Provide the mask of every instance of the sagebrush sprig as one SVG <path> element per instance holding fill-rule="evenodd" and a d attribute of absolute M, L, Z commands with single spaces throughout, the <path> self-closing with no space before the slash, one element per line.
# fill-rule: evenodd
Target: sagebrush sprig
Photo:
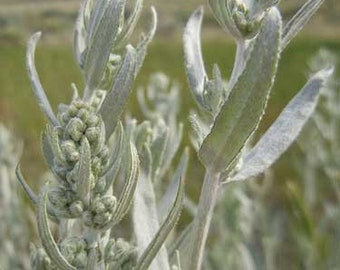
<path fill-rule="evenodd" d="M 237 51 L 233 70 L 226 89 L 223 83 L 219 69 L 215 65 L 213 79 L 208 78 L 202 57 L 200 39 L 200 30 L 203 13 L 203 8 L 197 9 L 188 21 L 184 34 L 184 47 L 186 68 L 189 85 L 202 113 L 211 115 L 205 124 L 201 119 L 195 122 L 194 130 L 199 134 L 197 153 L 206 170 L 196 215 L 192 223 L 190 231 L 186 236 L 185 247 L 179 247 L 180 251 L 191 250 L 191 255 L 183 259 L 184 269 L 200 269 L 202 264 L 204 248 L 217 196 L 223 182 L 249 179 L 266 170 L 288 147 L 292 143 L 311 114 L 315 106 L 319 92 L 325 81 L 331 74 L 332 70 L 323 70 L 312 77 L 300 94 L 296 96 L 254 148 L 247 152 L 243 150 L 256 130 L 265 112 L 267 103 L 275 78 L 281 52 L 313 14 L 322 1 L 311 1 L 304 5 L 286 26 L 282 26 L 281 14 L 276 6 L 277 1 L 243 1 L 229 0 L 225 1 L 213 0 L 208 2 L 215 16 L 224 29 L 231 33 L 237 43 Z M 200 129 L 200 122 L 204 123 Z"/>
<path fill-rule="evenodd" d="M 48 123 L 41 140 L 43 153 L 54 179 L 45 183 L 38 196 L 28 187 L 18 167 L 17 172 L 18 179 L 37 208 L 37 221 L 42 247 L 32 248 L 32 265 L 34 269 L 99 269 L 168 270 L 172 269 L 193 270 L 201 269 L 206 241 L 216 202 L 223 185 L 230 182 L 249 179 L 265 171 L 290 146 L 313 111 L 321 88 L 331 73 L 331 69 L 321 70 L 311 77 L 306 85 L 286 107 L 269 129 L 253 147 L 246 147 L 254 135 L 265 112 L 268 100 L 273 87 L 282 51 L 314 13 L 323 1 L 309 0 L 287 24 L 283 25 L 277 0 L 210 0 L 209 4 L 219 24 L 232 35 L 236 42 L 237 49 L 233 71 L 227 83 L 222 79 L 222 73 L 217 65 L 214 66 L 212 79 L 207 74 L 201 52 L 200 31 L 203 15 L 203 8 L 197 9 L 189 19 L 184 32 L 184 49 L 186 70 L 190 88 L 197 102 L 199 114 L 204 117 L 191 117 L 198 138 L 194 138 L 198 156 L 206 170 L 200 197 L 192 222 L 175 240 L 169 254 L 164 242 L 178 221 L 184 200 L 184 178 L 188 160 L 188 150 L 184 150 L 178 163 L 174 170 L 170 170 L 172 161 L 178 151 L 182 135 L 182 125 L 177 120 L 179 98 L 176 85 L 169 92 L 170 82 L 164 75 L 156 75 L 150 82 L 145 94 L 139 90 L 139 103 L 147 120 L 140 123 L 130 118 L 123 122 L 122 116 L 133 87 L 133 83 L 142 65 L 148 45 L 155 33 L 157 20 L 155 9 L 151 8 L 152 19 L 149 31 L 136 46 L 129 44 L 130 37 L 137 22 L 142 8 L 142 0 L 137 0 L 129 17 L 125 17 L 126 0 L 88 0 L 83 3 L 77 20 L 74 43 L 74 52 L 84 80 L 84 88 L 81 94 L 76 85 L 72 86 L 74 94 L 70 104 L 60 104 L 55 115 L 41 84 L 34 63 L 35 49 L 41 33 L 34 34 L 27 45 L 27 69 L 39 106 L 47 118 Z M 134 224 L 129 240 L 116 234 L 115 229 L 124 218 Z M 48 219 L 56 223 L 58 230 L 57 238 L 53 238 Z M 167 178 L 171 181 L 165 193 L 161 193 L 160 183 Z M 131 219 L 126 215 L 133 204 Z"/>
<path fill-rule="evenodd" d="M 37 196 L 26 183 L 18 166 L 17 173 L 18 179 L 37 208 L 37 222 L 42 248 L 32 248 L 32 269 L 147 269 L 155 258 L 165 266 L 161 269 L 171 268 L 168 259 L 157 259 L 159 249 L 164 250 L 163 244 L 167 236 L 176 223 L 181 209 L 183 198 L 183 179 L 188 155 L 184 154 L 174 181 L 178 187 L 170 210 L 162 226 L 158 222 L 152 226 L 152 233 L 148 235 L 147 242 L 138 240 L 147 233 L 139 229 L 145 222 L 138 217 L 134 217 L 137 226 L 135 230 L 136 243 L 113 237 L 113 230 L 127 214 L 135 194 L 140 200 L 140 204 L 135 204 L 136 212 L 151 218 L 145 211 L 149 208 L 155 210 L 155 205 L 149 205 L 145 198 L 153 189 L 151 183 L 146 189 L 142 187 L 152 180 L 161 178 L 160 174 L 164 174 L 178 149 L 169 151 L 168 140 L 171 134 L 164 119 L 165 115 L 159 114 L 156 123 L 150 126 L 151 132 L 136 126 L 133 121 L 124 128 L 120 121 L 121 116 L 131 91 L 133 82 L 143 62 L 147 47 L 155 32 L 157 19 L 155 11 L 152 7 L 152 20 L 150 30 L 135 47 L 127 43 L 141 13 L 142 1 L 137 0 L 133 11 L 129 17 L 125 19 L 125 9 L 126 1 L 88 0 L 83 3 L 76 25 L 75 38 L 75 53 L 79 66 L 83 73 L 85 87 L 81 97 L 75 84 L 72 85 L 74 94 L 70 105 L 60 104 L 55 115 L 40 82 L 34 63 L 35 49 L 41 33 L 34 34 L 27 45 L 27 67 L 34 91 L 42 111 L 49 121 L 41 137 L 42 150 L 49 168 L 55 179 L 45 184 Z M 48 219 L 56 223 L 59 231 L 57 242 L 52 235 Z M 177 127 L 175 112 L 170 118 L 171 125 Z M 180 137 L 171 136 L 179 141 Z M 140 157 L 147 158 L 141 161 Z"/>

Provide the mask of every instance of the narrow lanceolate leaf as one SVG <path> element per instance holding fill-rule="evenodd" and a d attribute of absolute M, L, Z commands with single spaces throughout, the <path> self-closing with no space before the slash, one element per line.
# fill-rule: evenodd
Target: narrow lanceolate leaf
<path fill-rule="evenodd" d="M 182 208 L 183 204 L 184 192 L 184 182 L 182 178 L 178 178 L 178 188 L 176 198 L 174 203 L 169 213 L 154 237 L 140 258 L 136 266 L 136 270 L 159 269 L 168 269 L 169 264 L 169 260 L 162 262 L 166 264 L 167 268 L 153 268 L 149 267 L 155 259 L 155 266 L 157 265 L 156 263 L 160 263 L 160 257 L 156 256 L 159 251 L 164 244 L 167 237 L 176 224 L 179 218 Z"/>
<path fill-rule="evenodd" d="M 83 54 L 86 48 L 86 38 L 85 17 L 85 11 L 90 1 L 85 1 L 85 3 L 82 3 L 81 6 L 75 25 L 73 48 L 76 59 L 81 69 L 83 68 L 84 63 Z"/>
<path fill-rule="evenodd" d="M 87 44 L 88 44 L 85 61 L 84 69 L 84 73 L 86 85 L 84 95 L 85 100 L 89 98 L 94 90 L 99 87 L 105 72 L 110 54 L 119 29 L 119 19 L 124 7 L 124 0 L 120 0 L 112 1 L 114 0 L 106 1 L 101 0 L 96 3 L 94 10 L 93 20 L 90 25 Z"/>
<path fill-rule="evenodd" d="M 79 163 L 79 170 L 77 176 L 77 192 L 80 198 L 84 200 L 86 206 L 89 202 L 90 198 L 91 180 L 90 176 L 91 174 L 91 152 L 90 145 L 87 139 L 85 137 L 82 141 L 81 146 L 81 153 Z"/>
<path fill-rule="evenodd" d="M 119 122 L 118 128 L 111 139 L 111 141 L 107 144 L 112 145 L 113 145 L 113 148 L 109 150 L 112 153 L 110 157 L 109 162 L 106 168 L 103 172 L 102 175 L 105 175 L 114 165 L 121 155 L 123 151 L 122 152 L 124 135 L 124 130 L 121 122 Z"/>
<path fill-rule="evenodd" d="M 169 141 L 169 131 L 165 124 L 166 123 L 162 123 L 156 128 L 155 132 L 157 133 L 155 138 L 152 143 L 150 148 L 152 155 L 152 179 L 154 180 L 159 177 L 158 176 L 162 168 L 166 148 Z"/>
<path fill-rule="evenodd" d="M 152 241 L 160 226 L 156 208 L 156 200 L 151 177 L 151 153 L 149 148 L 145 145 L 140 149 L 141 163 L 142 170 L 138 182 L 134 198 L 133 216 L 134 232 L 136 239 L 137 248 L 139 257 L 141 257 L 148 246 Z M 161 269 L 170 270 L 167 253 L 164 246 L 162 247 L 159 252 L 156 259 L 149 269 L 152 270 L 156 270 Z"/>
<path fill-rule="evenodd" d="M 27 195 L 34 205 L 35 206 L 37 206 L 39 201 L 39 198 L 35 193 L 30 187 L 22 174 L 20 164 L 18 164 L 16 168 L 16 173 L 17 179 L 26 193 Z M 53 222 L 58 223 L 59 223 L 59 221 L 58 217 L 54 214 L 53 210 L 49 207 L 48 208 L 48 213 Z"/>
<path fill-rule="evenodd" d="M 284 27 L 283 29 L 282 46 L 281 44 L 282 51 L 305 25 L 319 8 L 325 0 L 308 0 L 298 11 L 288 22 Z"/>
<path fill-rule="evenodd" d="M 33 90 L 34 90 L 34 94 L 38 102 L 41 111 L 45 114 L 47 118 L 53 126 L 57 126 L 59 123 L 56 117 L 53 112 L 52 108 L 48 100 L 41 84 L 39 78 L 35 65 L 35 51 L 37 43 L 41 36 L 41 32 L 36 32 L 30 39 L 28 43 L 26 59 L 26 66 L 29 78 L 32 84 Z"/>
<path fill-rule="evenodd" d="M 67 165 L 67 162 L 65 157 L 60 147 L 59 139 L 58 130 L 57 128 L 54 128 L 48 125 L 46 126 L 46 130 L 51 149 L 55 158 L 55 160 L 61 164 Z"/>
<path fill-rule="evenodd" d="M 40 194 L 38 208 L 38 212 L 37 219 L 39 236 L 40 236 L 43 247 L 53 263 L 60 269 L 65 270 L 76 270 L 76 268 L 69 264 L 67 260 L 63 256 L 60 252 L 57 245 L 54 240 L 49 227 L 46 209 L 47 194 L 48 192 L 46 186 Z"/>
<path fill-rule="evenodd" d="M 307 83 L 304 87 L 292 100 L 286 107 L 277 119 L 254 147 L 245 156 L 241 170 L 233 177 L 228 181 L 235 181 L 246 180 L 266 171 L 286 150 L 293 142 L 299 134 L 304 125 L 313 112 L 317 102 L 320 90 L 327 79 L 331 75 L 332 71 L 328 70 L 322 70 L 314 75 Z"/>
<path fill-rule="evenodd" d="M 184 179 L 186 171 L 189 158 L 188 149 L 186 149 L 183 153 L 175 173 L 172 178 L 170 183 L 158 206 L 158 215 L 160 219 L 164 219 L 166 213 L 173 203 L 175 199 L 175 196 L 178 185 L 179 179 Z"/>
<path fill-rule="evenodd" d="M 135 51 L 132 46 L 128 45 L 127 48 L 127 52 L 125 56 L 124 61 L 115 79 L 115 81 L 109 93 L 108 92 L 99 111 L 105 124 L 106 131 L 105 132 L 107 140 L 114 131 L 124 109 L 131 91 L 134 78 L 136 62 L 135 61 Z"/>
<path fill-rule="evenodd" d="M 214 124 L 210 132 L 204 140 L 199 151 L 199 157 L 205 166 L 216 172 L 225 171 L 239 154 L 246 142 L 256 129 L 264 112 L 269 95 L 271 89 L 274 81 L 280 52 L 281 32 L 281 18 L 279 12 L 276 8 L 272 8 L 265 17 L 263 23 L 262 28 L 255 41 L 248 61 L 245 68 L 232 89 L 227 101 L 223 105 L 215 120 Z"/>
<path fill-rule="evenodd" d="M 37 205 L 39 197 L 38 199 L 38 197 L 34 192 L 29 186 L 23 176 L 21 170 L 20 164 L 18 164 L 16 168 L 16 175 L 19 182 L 26 193 L 34 205 Z"/>
<path fill-rule="evenodd" d="M 130 151 L 128 175 L 122 191 L 120 195 L 119 199 L 117 203 L 117 207 L 113 215 L 112 222 L 105 226 L 104 231 L 110 228 L 116 224 L 124 217 L 128 210 L 132 202 L 132 199 L 137 185 L 139 173 L 139 160 L 136 148 L 131 142 L 130 145 Z"/>
<path fill-rule="evenodd" d="M 185 28 L 183 38 L 184 44 L 185 66 L 188 79 L 191 90 L 197 102 L 203 107 L 205 107 L 203 97 L 204 85 L 207 78 L 206 72 L 204 67 L 204 63 L 202 58 L 200 37 L 201 27 L 203 15 L 203 7 L 200 7 L 192 14 Z"/>
<path fill-rule="evenodd" d="M 143 64 L 146 54 L 148 45 L 149 45 L 155 34 L 157 27 L 157 14 L 155 9 L 153 6 L 151 7 L 152 19 L 150 29 L 146 35 L 142 37 L 141 41 L 138 44 L 136 48 L 136 64 L 135 75 L 136 77 L 138 73 Z"/>
<path fill-rule="evenodd" d="M 122 30 L 119 34 L 116 41 L 117 45 L 117 48 L 119 48 L 128 42 L 128 40 L 134 29 L 137 23 L 141 13 L 143 5 L 143 0 L 136 0 L 136 3 L 134 4 L 134 8 L 126 23 L 124 23 L 124 26 Z"/>
<path fill-rule="evenodd" d="M 49 168 L 53 171 L 54 163 L 54 155 L 50 144 L 47 136 L 46 132 L 43 132 L 41 135 L 41 146 L 43 155 L 47 164 Z"/>

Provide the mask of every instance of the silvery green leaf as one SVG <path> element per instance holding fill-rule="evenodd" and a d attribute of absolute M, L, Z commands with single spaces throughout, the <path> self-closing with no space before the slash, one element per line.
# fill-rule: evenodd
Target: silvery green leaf
<path fill-rule="evenodd" d="M 79 91 L 75 83 L 71 83 L 71 87 L 73 91 L 72 100 L 73 101 L 77 100 L 78 98 L 79 100 Z"/>
<path fill-rule="evenodd" d="M 196 151 L 198 151 L 204 139 L 209 132 L 209 128 L 205 122 L 194 112 L 190 112 L 189 119 L 192 130 L 192 133 L 190 137 L 192 143 Z"/>
<path fill-rule="evenodd" d="M 149 146 L 151 142 L 152 132 L 151 123 L 148 121 L 143 121 L 136 129 L 134 136 L 135 143 L 138 151 L 139 152 L 145 144 Z"/>
<path fill-rule="evenodd" d="M 59 268 L 63 270 L 76 270 L 76 268 L 69 264 L 67 260 L 63 256 L 60 252 L 57 245 L 54 240 L 49 227 L 46 210 L 47 194 L 48 193 L 47 186 L 44 187 L 39 197 L 37 221 L 39 235 L 43 246 L 46 252 L 49 256 L 52 262 Z"/>
<path fill-rule="evenodd" d="M 230 5 L 230 0 L 226 3 L 228 1 L 222 0 L 209 0 L 208 2 L 211 9 L 216 19 L 224 31 L 229 32 L 235 37 L 239 39 L 240 38 L 242 37 L 238 29 L 233 20 L 231 12 L 229 5 Z"/>
<path fill-rule="evenodd" d="M 114 42 L 119 29 L 119 19 L 124 7 L 125 0 L 108 0 L 110 1 L 102 0 L 98 0 L 95 4 L 93 12 L 93 21 L 90 22 L 90 26 L 87 43 L 88 44 L 84 66 L 84 73 L 86 85 L 84 93 L 84 98 L 87 99 L 91 96 L 93 91 L 98 88 L 103 78 Z"/>
<path fill-rule="evenodd" d="M 191 222 L 182 230 L 168 250 L 169 250 L 169 252 L 170 262 L 174 264 L 177 259 L 177 252 L 178 250 L 180 254 L 186 254 L 187 251 L 190 250 L 190 245 L 191 243 L 189 238 L 192 232 L 193 226 L 193 222 Z M 183 261 L 186 266 L 190 263 L 185 262 L 191 260 L 190 256 L 182 256 L 181 263 L 182 267 L 183 265 Z"/>
<path fill-rule="evenodd" d="M 299 134 L 304 125 L 313 112 L 317 102 L 320 90 L 325 82 L 333 72 L 330 70 L 323 70 L 313 75 L 304 87 L 292 100 L 285 108 L 280 115 L 268 130 L 261 138 L 257 144 L 245 155 L 243 164 L 239 172 L 228 181 L 235 181 L 246 180 L 252 177 L 254 177 L 266 171 L 286 150 L 294 141 Z"/>
<path fill-rule="evenodd" d="M 79 170 L 77 176 L 76 187 L 78 196 L 82 199 L 83 199 L 86 206 L 89 202 L 90 198 L 91 180 L 91 150 L 90 145 L 87 139 L 88 138 L 83 138 L 82 142 L 81 143 L 80 153 L 79 166 Z"/>
<path fill-rule="evenodd" d="M 136 48 L 136 64 L 135 75 L 136 77 L 138 73 L 143 64 L 146 54 L 147 47 L 151 41 L 155 34 L 157 27 L 157 14 L 155 9 L 152 5 L 151 9 L 152 17 L 151 25 L 149 31 L 146 35 L 142 37 Z"/>
<path fill-rule="evenodd" d="M 52 126 L 48 125 L 46 127 L 46 133 L 54 156 L 57 161 L 62 164 L 67 165 L 67 161 L 60 147 L 59 141 L 58 128 L 50 127 Z"/>
<path fill-rule="evenodd" d="M 117 207 L 113 215 L 112 222 L 105 226 L 104 230 L 109 228 L 116 224 L 124 217 L 128 210 L 131 204 L 134 193 L 136 189 L 139 172 L 139 158 L 135 146 L 130 141 L 129 146 L 129 156 L 128 160 L 129 164 L 128 168 L 126 170 L 128 173 L 124 186 L 117 203 Z"/>
<path fill-rule="evenodd" d="M 148 147 L 145 144 L 141 152 L 141 164 L 142 170 L 138 182 L 134 198 L 133 216 L 134 230 L 138 251 L 138 255 L 141 256 L 151 242 L 153 238 L 156 234 L 159 228 L 159 222 L 156 209 L 156 200 L 153 185 L 151 179 L 151 153 Z M 167 253 L 164 247 L 162 247 L 157 257 L 159 258 L 151 265 L 150 270 L 163 269 L 169 269 Z"/>
<path fill-rule="evenodd" d="M 16 168 L 16 175 L 19 182 L 33 204 L 36 206 L 38 203 L 39 198 L 38 197 L 30 187 L 27 183 L 22 174 L 21 169 L 20 163 L 19 163 Z"/>
<path fill-rule="evenodd" d="M 170 184 L 169 184 L 165 193 L 158 204 L 157 211 L 160 218 L 160 219 L 164 219 L 167 212 L 173 204 L 176 195 L 179 179 L 184 179 L 188 163 L 189 157 L 189 152 L 187 148 L 186 148 L 182 155 L 176 170 L 172 177 Z"/>
<path fill-rule="evenodd" d="M 103 171 L 102 175 L 104 175 L 109 171 L 110 171 L 113 166 L 117 163 L 117 160 L 121 158 L 122 151 L 123 147 L 124 137 L 124 130 L 123 126 L 121 122 L 118 123 L 118 127 L 115 131 L 114 134 L 115 135 L 111 137 L 109 144 L 114 145 L 113 149 L 110 149 L 111 154 L 107 168 Z"/>
<path fill-rule="evenodd" d="M 55 126 L 60 125 L 56 117 L 48 100 L 41 84 L 39 78 L 35 65 L 35 60 L 34 62 L 35 55 L 35 51 L 37 43 L 41 36 L 41 32 L 37 32 L 30 38 L 27 46 L 26 59 L 26 66 L 29 78 L 32 84 L 33 90 L 34 90 L 34 94 L 38 102 L 40 108 L 52 125 Z"/>
<path fill-rule="evenodd" d="M 204 103 L 207 109 L 214 115 L 219 111 L 221 105 L 224 100 L 224 96 L 225 92 L 223 82 L 221 75 L 221 73 L 217 65 L 215 64 L 213 68 L 213 78 L 212 80 L 208 80 L 205 84 L 203 94 Z"/>
<path fill-rule="evenodd" d="M 154 179 L 158 178 L 158 175 L 162 167 L 166 148 L 169 138 L 169 131 L 167 127 L 163 121 L 161 121 L 155 126 L 154 131 L 154 137 L 151 145 L 150 148 L 152 155 L 152 179 Z"/>
<path fill-rule="evenodd" d="M 74 53 L 77 61 L 81 69 L 83 68 L 84 64 L 84 53 L 86 49 L 86 39 L 85 14 L 89 7 L 89 5 L 91 1 L 85 1 L 83 4 L 82 2 L 75 25 L 73 44 Z"/>
<path fill-rule="evenodd" d="M 113 164 L 103 177 L 105 177 L 105 179 L 106 185 L 104 191 L 101 193 L 105 194 L 110 188 L 113 184 L 117 176 L 120 169 L 121 163 L 121 157 L 119 156 L 115 161 Z"/>
<path fill-rule="evenodd" d="M 282 50 L 286 49 L 285 48 L 290 42 L 305 25 L 319 8 L 325 0 L 308 0 L 298 11 L 288 22 L 284 27 L 283 29 L 283 33 L 281 45 Z"/>
<path fill-rule="evenodd" d="M 158 174 L 159 178 L 162 179 L 164 175 L 167 171 L 171 165 L 171 163 L 177 152 L 179 148 L 182 139 L 183 133 L 183 125 L 181 122 L 177 127 L 173 127 L 169 126 L 168 135 L 169 138 L 166 147 L 164 154 L 162 167 Z"/>
<path fill-rule="evenodd" d="M 52 170 L 54 165 L 54 155 L 50 144 L 47 136 L 46 132 L 42 132 L 41 137 L 41 146 L 44 158 L 49 168 Z"/>
<path fill-rule="evenodd" d="M 205 107 L 203 98 L 203 94 L 205 83 L 207 77 L 202 56 L 201 49 L 200 34 L 203 15 L 203 7 L 200 7 L 192 14 L 185 28 L 183 37 L 184 47 L 185 63 L 186 71 L 190 87 L 193 94 L 197 102 L 203 107 Z"/>
<path fill-rule="evenodd" d="M 215 120 L 210 132 L 204 140 L 199 152 L 200 159 L 205 166 L 216 172 L 220 172 L 226 170 L 233 161 L 239 154 L 246 142 L 256 129 L 263 114 L 266 106 L 267 100 L 275 78 L 280 51 L 281 16 L 276 8 L 272 8 L 268 13 L 264 19 L 262 28 L 256 39 L 248 61 L 242 73 L 239 77 L 230 94 L 227 101 L 223 105 Z"/>
<path fill-rule="evenodd" d="M 117 38 L 116 43 L 116 47 L 119 48 L 123 46 L 127 43 L 129 38 L 134 30 L 140 16 L 142 10 L 143 4 L 143 0 L 136 0 L 133 10 L 126 23 L 124 23 L 123 29 L 122 29 Z"/>
<path fill-rule="evenodd" d="M 182 208 L 183 204 L 184 190 L 184 182 L 180 175 L 177 175 L 180 177 L 176 180 L 178 181 L 178 186 L 176 198 L 174 203 L 166 218 L 163 222 L 161 226 L 158 230 L 156 234 L 148 245 L 146 249 L 140 257 L 135 270 L 160 269 L 170 269 L 169 260 L 165 250 L 164 249 L 165 254 L 161 257 L 163 251 L 162 248 L 164 248 L 164 243 L 167 237 L 176 224 L 179 218 Z M 138 226 L 143 227 L 144 234 L 147 228 L 150 230 L 146 223 L 141 223 L 140 219 L 137 225 L 135 221 L 135 227 Z M 135 211 L 142 212 L 139 205 L 138 207 L 139 209 Z M 152 189 L 152 185 L 153 184 L 149 183 L 151 190 Z M 148 192 L 146 189 L 146 193 Z M 143 233 L 142 231 L 139 233 Z"/>
<path fill-rule="evenodd" d="M 16 175 L 19 182 L 22 187 L 34 205 L 35 206 L 39 205 L 38 204 L 39 199 L 37 195 L 35 193 L 30 187 L 27 183 L 22 174 L 20 164 L 18 164 L 16 168 Z M 56 217 L 53 211 L 49 206 L 48 208 L 48 212 L 49 216 L 55 223 L 59 223 L 58 217 Z"/>
<path fill-rule="evenodd" d="M 106 96 L 99 110 L 99 112 L 105 124 L 106 131 L 105 132 L 107 140 L 114 131 L 124 109 L 131 91 L 133 82 L 135 77 L 136 59 L 135 61 L 136 53 L 132 46 L 129 45 L 126 47 L 127 51 L 123 63 L 115 79 L 115 81 L 110 92 Z"/>

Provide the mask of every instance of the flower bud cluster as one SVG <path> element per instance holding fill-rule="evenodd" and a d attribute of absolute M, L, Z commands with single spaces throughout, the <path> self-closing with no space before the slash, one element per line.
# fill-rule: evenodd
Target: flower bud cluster
<path fill-rule="evenodd" d="M 222 27 L 233 35 L 237 39 L 250 39 L 256 36 L 260 29 L 265 14 L 269 8 L 277 4 L 278 0 L 210 0 L 209 2 L 213 12 L 217 19 L 220 23 Z"/>
<path fill-rule="evenodd" d="M 250 11 L 248 7 L 241 1 L 232 1 L 231 8 L 232 19 L 240 33 L 246 38 L 251 38 L 255 36 L 260 27 L 263 18 L 263 14 L 255 15 L 257 16 L 252 16 Z"/>
<path fill-rule="evenodd" d="M 81 217 L 82 214 L 84 210 L 84 206 L 83 202 L 79 199 L 75 192 L 70 189 L 67 189 L 63 187 L 58 187 L 51 189 L 48 194 L 49 204 L 53 207 L 54 211 L 58 214 L 58 216 L 65 218 L 74 218 Z"/>
<path fill-rule="evenodd" d="M 82 145 L 86 139 L 90 147 L 91 158 L 90 165 L 90 188 L 92 193 L 101 193 L 105 187 L 102 176 L 105 169 L 108 165 L 109 155 L 109 151 L 105 143 L 105 129 L 101 117 L 97 112 L 97 107 L 99 106 L 101 97 L 96 95 L 91 104 L 80 100 L 75 100 L 63 111 L 59 115 L 59 120 L 62 126 L 58 128 L 58 143 L 57 147 L 60 151 L 62 157 L 54 160 L 53 168 L 56 175 L 58 176 L 61 186 L 51 191 L 49 195 L 49 201 L 53 208 L 64 217 L 73 218 L 81 216 L 84 207 L 77 193 L 77 187 L 79 179 Z"/>
<path fill-rule="evenodd" d="M 92 228 L 96 229 L 100 229 L 104 227 L 112 220 L 114 211 L 115 211 L 116 207 L 116 199 L 114 196 L 110 195 L 105 195 L 107 196 L 98 197 L 93 200 L 88 209 L 84 212 L 83 219 L 85 225 Z"/>
<path fill-rule="evenodd" d="M 138 255 L 135 247 L 131 246 L 128 242 L 121 238 L 116 239 L 118 240 L 110 239 L 109 241 L 105 248 L 105 261 L 111 265 L 113 270 L 114 269 L 121 270 L 125 270 L 132 269 L 133 267 L 136 263 Z"/>
<path fill-rule="evenodd" d="M 59 244 L 60 250 L 62 254 L 67 260 L 69 263 L 78 269 L 82 269 L 86 267 L 87 263 L 88 249 L 88 245 L 86 241 L 84 239 L 76 237 L 70 237 L 72 238 L 67 238 L 64 240 Z"/>

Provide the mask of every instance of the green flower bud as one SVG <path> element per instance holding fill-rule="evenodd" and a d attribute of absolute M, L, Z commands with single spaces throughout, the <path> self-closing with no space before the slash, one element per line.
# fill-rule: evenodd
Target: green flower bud
<path fill-rule="evenodd" d="M 80 217 L 84 211 L 84 206 L 82 202 L 82 201 L 79 200 L 74 202 L 70 205 L 69 209 L 70 213 L 73 217 Z"/>
<path fill-rule="evenodd" d="M 83 204 L 79 199 L 76 194 L 76 193 L 69 189 L 66 189 L 62 187 L 57 187 L 48 192 L 48 200 L 52 208 L 55 209 L 58 214 L 59 215 L 65 218 L 74 218 L 79 217 L 82 215 L 84 207 Z"/>
<path fill-rule="evenodd" d="M 99 117 L 97 115 L 93 114 L 92 114 L 86 119 L 85 123 L 89 129 L 89 127 L 94 127 L 98 125 L 99 123 Z"/>
<path fill-rule="evenodd" d="M 77 142 L 82 138 L 84 130 L 85 130 L 85 125 L 82 120 L 76 117 L 70 120 L 65 129 L 68 136 L 73 140 Z"/>
<path fill-rule="evenodd" d="M 100 128 L 96 127 L 91 127 L 86 129 L 85 134 L 86 137 L 90 143 L 93 143 L 99 140 Z"/>
<path fill-rule="evenodd" d="M 79 118 L 83 121 L 86 121 L 90 114 L 89 109 L 87 108 L 83 108 L 79 110 L 77 116 Z"/>
<path fill-rule="evenodd" d="M 83 217 L 84 224 L 89 227 L 96 228 L 94 229 L 99 229 L 107 225 L 112 219 L 114 210 L 115 210 L 116 204 L 116 198 L 111 195 L 107 195 L 103 197 L 99 197 L 93 200 L 88 210 L 84 212 Z"/>
<path fill-rule="evenodd" d="M 65 156 L 68 161 L 75 162 L 79 160 L 80 156 L 80 154 L 78 150 L 77 152 L 77 147 L 73 140 L 67 140 L 65 141 L 63 141 L 61 145 L 61 148 Z"/>
<path fill-rule="evenodd" d="M 86 267 L 87 263 L 87 260 L 88 246 L 85 240 L 81 238 L 75 237 L 71 237 L 73 238 L 67 238 L 64 240 L 59 244 L 61 253 L 67 260 L 70 264 L 77 268 L 77 269 Z"/>

